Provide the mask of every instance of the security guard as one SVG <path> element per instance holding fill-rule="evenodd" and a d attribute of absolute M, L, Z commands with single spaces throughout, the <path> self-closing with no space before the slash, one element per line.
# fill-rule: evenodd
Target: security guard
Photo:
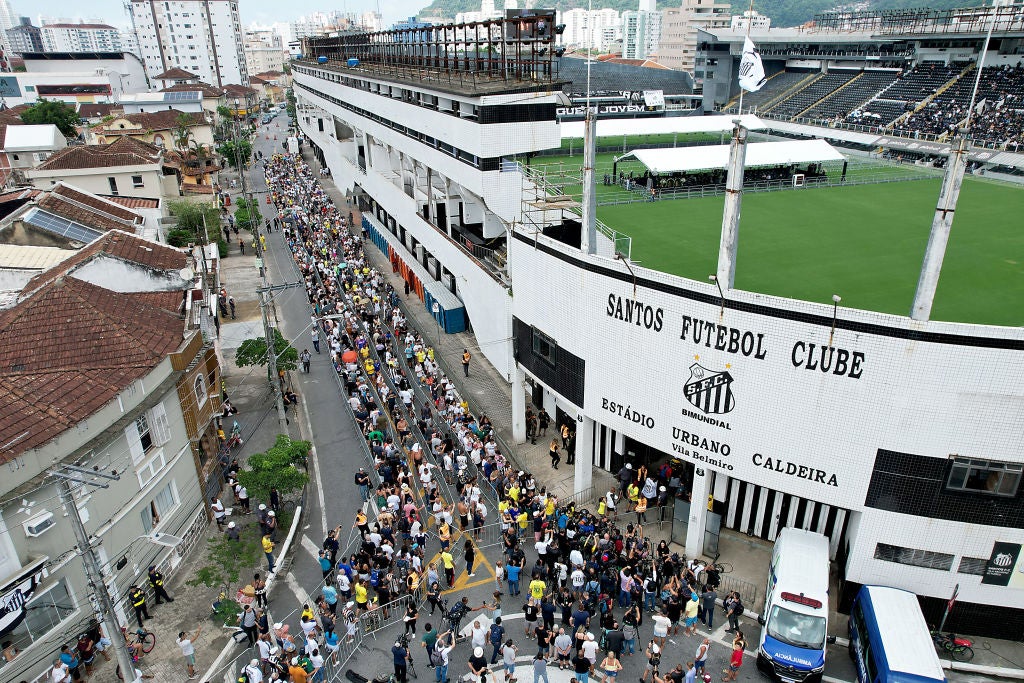
<path fill-rule="evenodd" d="M 146 600 L 144 592 L 137 586 L 133 584 L 129 589 L 128 594 L 129 599 L 135 611 L 140 629 L 144 627 L 143 618 L 147 619 L 151 618 L 146 607 Z"/>
<path fill-rule="evenodd" d="M 155 566 L 151 565 L 148 570 L 148 575 L 150 584 L 154 591 L 157 605 L 161 604 L 161 600 L 165 600 L 169 603 L 175 601 L 169 596 L 164 587 L 163 574 L 157 571 Z"/>

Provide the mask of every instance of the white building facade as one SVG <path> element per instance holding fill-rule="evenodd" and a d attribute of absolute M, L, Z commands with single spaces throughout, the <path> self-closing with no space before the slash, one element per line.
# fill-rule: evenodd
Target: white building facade
<path fill-rule="evenodd" d="M 584 50 L 606 51 L 611 43 L 620 39 L 622 34 L 622 19 L 618 11 L 610 8 L 589 11 L 580 7 L 559 13 L 558 23 L 565 24 L 565 30 L 558 38 L 559 44 Z"/>
<path fill-rule="evenodd" d="M 299 125 L 321 160 L 327 164 L 338 187 L 353 193 L 359 199 L 368 228 L 378 246 L 392 247 L 429 311 L 434 300 L 445 310 L 444 328 L 453 331 L 447 311 L 465 318 L 477 338 L 480 351 L 505 377 L 511 377 L 511 296 L 505 263 L 507 230 L 521 209 L 521 175 L 503 171 L 502 157 L 554 147 L 561 143 L 555 117 L 556 95 L 536 83 L 513 83 L 509 92 L 448 91 L 386 81 L 365 70 L 345 76 L 307 61 L 292 63 Z M 520 122 L 525 115 L 532 119 L 529 134 L 523 134 Z"/>
<path fill-rule="evenodd" d="M 517 230 L 511 239 L 509 261 L 515 291 L 513 332 L 517 364 L 512 397 L 523 396 L 531 383 L 549 413 L 576 424 L 576 487 L 585 487 L 593 467 L 612 471 L 673 459 L 693 507 L 680 500 L 687 557 L 716 552 L 706 544 L 724 527 L 771 541 L 787 525 L 827 534 L 845 592 L 863 584 L 883 583 L 922 595 L 927 618 L 937 620 L 954 586 L 959 585 L 958 609 L 975 623 L 994 608 L 1019 622 L 1024 615 L 1024 475 L 1024 448 L 1019 437 L 1024 407 L 1024 332 L 1019 328 L 914 321 L 904 317 L 840 308 L 833 324 L 833 307 L 732 290 L 722 298 L 715 286 L 632 265 L 629 269 L 604 245 L 592 256 L 543 235 Z M 1012 572 L 1001 566 L 1010 552 Z M 642 361 L 628 351 L 642 349 Z"/>
<path fill-rule="evenodd" d="M 254 75 L 273 70 L 280 70 L 284 62 L 285 49 L 281 36 L 271 28 L 251 28 L 245 32 L 244 50 L 247 70 L 250 75 Z"/>
<path fill-rule="evenodd" d="M 198 75 L 202 81 L 221 87 L 227 84 L 247 84 L 249 76 L 245 61 L 243 36 L 237 0 L 179 0 L 160 2 L 150 2 L 146 0 L 132 0 L 130 7 L 134 24 L 139 41 L 139 47 L 150 79 L 172 68 L 180 68 Z"/>
<path fill-rule="evenodd" d="M 123 48 L 120 32 L 117 28 L 106 24 L 86 23 L 55 23 L 41 25 L 40 31 L 44 52 L 121 52 Z"/>
<path fill-rule="evenodd" d="M 644 10 L 622 12 L 622 48 L 621 57 L 628 59 L 647 59 L 656 55 L 662 32 L 662 13 Z"/>

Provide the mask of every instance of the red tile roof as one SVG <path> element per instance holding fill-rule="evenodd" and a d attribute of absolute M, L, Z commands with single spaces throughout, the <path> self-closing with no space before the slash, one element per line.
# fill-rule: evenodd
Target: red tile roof
<path fill-rule="evenodd" d="M 198 79 L 199 76 L 176 67 L 174 67 L 154 77 L 157 80 L 181 80 Z"/>
<path fill-rule="evenodd" d="M 258 91 L 252 88 L 238 84 L 228 84 L 223 86 L 226 93 L 229 97 L 234 96 L 242 97 L 245 96 L 253 96 L 258 94 Z"/>
<path fill-rule="evenodd" d="M 148 209 L 159 208 L 161 200 L 154 198 L 133 197 L 106 195 L 97 195 L 107 200 L 128 208 L 137 209 Z"/>
<path fill-rule="evenodd" d="M 203 112 L 183 112 L 179 110 L 171 109 L 152 112 L 145 112 L 121 115 L 109 123 L 95 129 L 101 134 L 110 135 L 128 135 L 137 134 L 141 131 L 154 131 L 173 130 L 179 126 L 179 118 L 186 122 L 188 126 L 208 125 Z M 126 120 L 139 128 L 120 128 L 119 120 Z"/>
<path fill-rule="evenodd" d="M 249 76 L 249 84 L 262 85 L 268 84 L 268 80 L 264 80 L 264 79 L 257 76 Z"/>
<path fill-rule="evenodd" d="M 91 194 L 80 191 L 61 182 L 50 192 L 37 201 L 37 206 L 50 212 L 90 227 L 104 231 L 117 230 L 133 231 L 135 223 L 142 221 L 142 216 L 124 207 Z"/>
<path fill-rule="evenodd" d="M 99 118 L 111 114 L 117 105 L 106 103 L 80 103 L 78 113 L 80 118 Z"/>
<path fill-rule="evenodd" d="M 147 375 L 171 353 L 179 349 L 184 338 L 184 322 L 177 312 L 183 292 L 167 292 L 136 294 L 114 292 L 71 277 L 59 277 L 10 309 L 0 312 L 0 443 L 7 445 L 0 453 L 0 462 L 5 462 L 28 450 L 41 447 L 72 426 L 82 422 L 112 400 L 133 381 Z"/>
<path fill-rule="evenodd" d="M 182 269 L 188 264 L 188 257 L 180 250 L 118 230 L 111 230 L 56 266 L 33 277 L 22 290 L 23 295 L 27 295 L 66 275 L 73 275 L 73 270 L 101 254 L 117 259 L 150 268 L 154 270 L 175 271 Z"/>
<path fill-rule="evenodd" d="M 20 116 L 32 105 L 25 104 L 21 104 L 14 107 L 4 109 L 0 109 L 0 123 L 11 125 L 23 125 L 24 123 Z"/>
<path fill-rule="evenodd" d="M 161 89 L 160 92 L 202 91 L 204 98 L 218 98 L 224 95 L 224 91 L 216 86 L 199 81 L 195 83 L 180 83 Z"/>
<path fill-rule="evenodd" d="M 81 169 L 147 165 L 159 163 L 161 159 L 159 148 L 129 137 L 123 137 L 107 145 L 71 146 L 56 152 L 36 168 L 36 170 L 50 171 L 57 170 L 77 170 Z"/>

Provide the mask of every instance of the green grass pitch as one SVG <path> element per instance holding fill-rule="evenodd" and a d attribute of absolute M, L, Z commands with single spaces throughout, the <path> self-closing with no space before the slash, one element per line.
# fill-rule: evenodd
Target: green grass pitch
<path fill-rule="evenodd" d="M 830 304 L 833 293 L 842 295 L 842 306 L 908 316 L 917 282 L 940 184 L 938 178 L 879 184 L 747 194 L 743 196 L 736 278 L 736 288 Z M 1024 189 L 968 178 L 964 183 L 932 313 L 933 320 L 1016 326 L 1024 325 Z M 708 197 L 599 207 L 598 217 L 611 227 L 632 237 L 632 258 L 643 266 L 706 282 L 716 268 L 724 198 Z"/>

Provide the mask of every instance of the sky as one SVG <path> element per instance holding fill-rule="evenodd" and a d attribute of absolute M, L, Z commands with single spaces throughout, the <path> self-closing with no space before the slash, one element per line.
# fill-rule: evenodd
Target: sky
<path fill-rule="evenodd" d="M 327 12 L 333 10 L 358 13 L 379 8 L 383 16 L 385 26 L 415 14 L 423 7 L 429 4 L 429 0 L 305 0 L 290 0 L 287 4 L 287 9 L 283 11 L 281 0 L 239 0 L 240 13 L 243 27 L 253 23 L 268 24 L 281 21 L 288 22 L 315 11 Z M 79 19 L 98 20 L 122 28 L 127 28 L 129 20 L 120 0 L 91 0 L 87 5 L 87 14 L 83 14 L 83 3 L 79 0 L 46 0 L 44 17 L 75 20 Z M 27 0 L 11 0 L 12 9 L 17 16 L 30 16 L 38 26 L 38 5 Z"/>

